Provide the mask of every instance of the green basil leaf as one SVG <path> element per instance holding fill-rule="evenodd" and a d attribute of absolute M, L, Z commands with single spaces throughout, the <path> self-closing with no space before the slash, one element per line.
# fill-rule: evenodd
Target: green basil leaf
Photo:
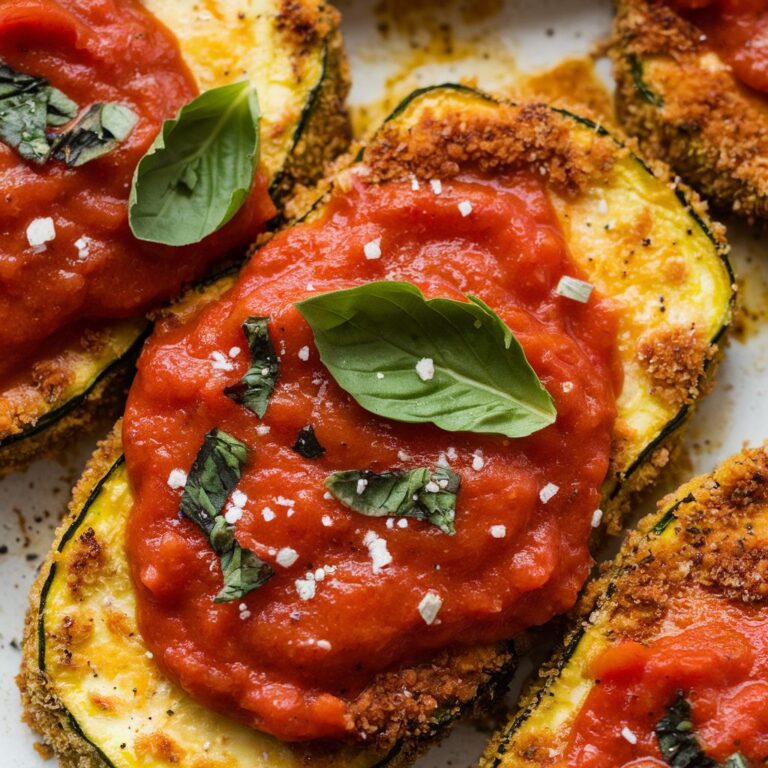
<path fill-rule="evenodd" d="M 292 447 L 293 450 L 305 458 L 310 459 L 315 459 L 324 454 L 326 449 L 321 445 L 315 433 L 312 425 L 307 425 L 299 431 L 296 441 Z"/>
<path fill-rule="evenodd" d="M 749 764 L 745 757 L 742 754 L 737 752 L 732 755 L 728 758 L 724 764 L 724 768 L 749 768 Z"/>
<path fill-rule="evenodd" d="M 68 131 L 58 136 L 54 144 L 53 155 L 56 159 L 61 160 L 71 167 L 77 167 L 112 151 L 130 134 L 138 120 L 138 116 L 129 108 L 116 104 L 94 104 L 83 113 Z"/>
<path fill-rule="evenodd" d="M 78 109 L 78 105 L 59 90 L 50 86 L 47 110 L 47 122 L 48 126 L 60 126 L 70 122 L 77 115 Z"/>
<path fill-rule="evenodd" d="M 427 300 L 415 286 L 401 282 L 373 282 L 352 289 L 317 295 L 295 305 L 312 328 L 321 360 L 335 379 L 360 405 L 374 414 L 404 422 L 431 422 L 446 430 L 504 434 L 509 437 L 523 437 L 554 423 L 556 416 L 554 403 L 526 359 L 518 340 L 497 314 L 475 296 L 466 302 L 440 298 Z"/>
<path fill-rule="evenodd" d="M 228 497 L 240 480 L 242 468 L 247 460 L 247 447 L 237 439 L 218 429 L 212 429 L 206 436 L 189 473 L 179 510 L 203 531 L 220 560 L 225 585 L 216 597 L 214 602 L 226 602 L 239 599 L 265 583 L 274 573 L 272 568 L 249 550 L 241 547 L 235 537 L 234 526 L 226 522 L 222 513 Z"/>
<path fill-rule="evenodd" d="M 134 235 L 139 239 L 177 246 L 198 242 L 221 227 L 235 215 L 250 193 L 259 152 L 259 109 L 256 91 L 246 80 L 206 91 L 182 108 L 174 119 L 165 121 L 160 133 L 136 168 L 129 201 L 129 222 Z"/>
<path fill-rule="evenodd" d="M 407 517 L 429 522 L 448 535 L 454 535 L 455 507 L 461 481 L 460 475 L 447 468 L 439 467 L 433 470 L 423 467 L 411 470 L 402 470 L 380 473 L 364 470 L 352 470 L 336 472 L 327 477 L 324 483 L 334 497 L 345 506 L 363 515 L 374 517 L 392 516 L 397 517 Z"/>
<path fill-rule="evenodd" d="M 242 326 L 250 350 L 251 364 L 248 370 L 238 384 L 225 388 L 225 394 L 235 401 L 243 405 L 262 419 L 264 415 L 278 377 L 278 360 L 271 341 L 268 328 L 269 317 L 249 317 Z"/>
<path fill-rule="evenodd" d="M 50 145 L 46 133 L 48 122 L 48 107 L 51 89 L 44 78 L 17 72 L 4 64 L 0 64 L 0 140 L 17 150 L 22 157 L 37 164 L 42 164 L 47 160 L 50 153 Z"/>
<path fill-rule="evenodd" d="M 717 768 L 717 762 L 705 755 L 693 730 L 690 704 L 686 699 L 682 690 L 678 690 L 675 699 L 667 708 L 667 713 L 656 723 L 655 730 L 663 760 L 669 765 L 675 768 Z"/>

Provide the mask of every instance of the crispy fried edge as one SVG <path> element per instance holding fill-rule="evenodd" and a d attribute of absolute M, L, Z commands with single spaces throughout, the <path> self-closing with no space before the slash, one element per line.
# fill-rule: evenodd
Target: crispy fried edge
<path fill-rule="evenodd" d="M 768 166 L 762 158 L 768 156 L 768 105 L 763 96 L 748 93 L 727 70 L 715 71 L 702 66 L 700 59 L 705 50 L 698 29 L 682 19 L 667 3 L 650 0 L 621 0 L 618 4 L 610 53 L 617 85 L 615 98 L 617 117 L 629 134 L 637 137 L 645 153 L 666 161 L 715 205 L 751 219 L 768 217 Z M 632 57 L 641 62 L 645 56 L 663 60 L 670 71 L 661 107 L 649 102 L 637 87 Z"/>
<path fill-rule="evenodd" d="M 278 185 L 276 197 L 282 202 L 303 185 L 315 183 L 324 171 L 326 165 L 347 148 L 351 136 L 345 101 L 351 82 L 340 27 L 340 14 L 328 4 L 323 4 L 311 30 L 307 25 L 315 11 L 311 4 L 304 1 L 301 5 L 305 22 L 301 27 L 301 33 L 292 25 L 286 24 L 285 34 L 300 51 L 311 34 L 324 34 L 327 41 L 326 65 L 322 83 L 314 96 L 310 115 Z M 25 469 L 35 458 L 58 453 L 75 434 L 88 431 L 118 416 L 134 372 L 133 356 L 130 352 L 89 391 L 81 402 L 49 426 L 0 448 L 0 476 Z M 294 13 L 296 2 L 282 0 L 282 14 L 288 19 Z M 11 429 L 34 430 L 34 426 L 17 420 Z M 79 338 L 73 343 L 81 345 Z"/>

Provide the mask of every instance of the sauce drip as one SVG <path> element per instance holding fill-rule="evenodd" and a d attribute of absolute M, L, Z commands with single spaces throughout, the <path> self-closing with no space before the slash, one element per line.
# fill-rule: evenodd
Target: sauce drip
<path fill-rule="evenodd" d="M 561 275 L 578 276 L 542 180 L 522 174 L 493 178 L 467 173 L 444 183 L 439 195 L 427 183 L 393 182 L 371 187 L 356 177 L 349 191 L 336 191 L 319 220 L 287 229 L 256 253 L 229 294 L 182 325 L 164 323 L 144 348 L 124 421 L 124 443 L 134 498 L 127 543 L 143 638 L 164 670 L 194 696 L 284 740 L 342 737 L 350 733 L 349 703 L 380 672 L 428 659 L 442 649 L 502 640 L 570 608 L 591 566 L 588 541 L 608 464 L 621 366 L 615 353 L 616 323 L 608 302 L 595 293 L 586 305 L 554 294 Z M 306 297 L 384 278 L 414 282 L 426 296 L 459 299 L 472 292 L 489 304 L 517 334 L 529 361 L 557 403 L 557 423 L 525 439 L 442 431 L 434 426 L 397 423 L 367 413 L 336 385 L 320 362 L 310 329 L 292 304 Z M 174 469 L 189 470 L 205 434 L 217 426 L 250 446 L 250 456 L 238 488 L 248 497 L 242 517 L 236 524 L 237 540 L 275 567 L 276 575 L 239 604 L 213 604 L 222 582 L 219 564 L 201 530 L 178 514 L 181 493 L 166 482 Z M 357 514 L 324 495 L 323 479 L 331 472 L 346 469 L 383 470 L 435 465 L 443 460 L 462 476 L 453 538 L 426 523 L 410 520 L 406 528 Z M 270 315 L 270 335 L 281 362 L 278 382 L 263 421 L 223 394 L 249 367 L 241 323 L 252 315 Z M 291 450 L 300 429 L 310 423 L 326 453 L 313 461 Z M 427 626 L 417 607 L 429 590 L 443 599 L 437 622 Z M 366 542 L 371 532 L 384 541 L 392 561 L 377 570 Z M 299 557 L 287 568 L 276 563 L 277 553 L 289 546 Z M 365 258 L 365 244 L 380 238 L 380 258 Z M 313 582 L 313 596 L 302 600 L 298 580 Z M 554 497 L 542 502 L 540 491 L 550 483 L 558 487 Z"/>

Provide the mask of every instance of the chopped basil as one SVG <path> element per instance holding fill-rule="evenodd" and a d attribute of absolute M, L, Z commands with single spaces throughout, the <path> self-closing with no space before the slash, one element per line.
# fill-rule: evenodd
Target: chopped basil
<path fill-rule="evenodd" d="M 429 522 L 450 536 L 455 533 L 454 525 L 456 501 L 461 481 L 461 477 L 450 469 L 439 467 L 433 470 L 423 467 L 415 469 L 377 473 L 366 470 L 352 470 L 336 472 L 327 477 L 324 484 L 338 501 L 355 512 L 372 517 L 408 517 Z"/>
<path fill-rule="evenodd" d="M 728 758 L 724 764 L 723 768 L 749 768 L 749 763 L 741 753 L 735 753 Z"/>
<path fill-rule="evenodd" d="M 501 318 L 483 302 L 471 295 L 467 302 L 441 298 L 427 300 L 415 286 L 406 282 L 372 282 L 352 289 L 317 295 L 295 305 L 313 330 L 320 358 L 339 385 L 369 412 L 404 422 L 431 422 L 446 430 L 504 434 L 509 437 L 523 437 L 554 423 L 556 416 L 553 401 L 526 359 L 521 346 Z"/>
<path fill-rule="evenodd" d="M 293 450 L 305 458 L 310 459 L 318 458 L 325 453 L 325 449 L 319 442 L 317 438 L 312 425 L 308 425 L 299 431 L 296 441 L 293 446 Z"/>
<path fill-rule="evenodd" d="M 81 115 L 67 132 L 58 137 L 54 144 L 53 155 L 56 159 L 61 160 L 71 167 L 78 167 L 115 149 L 130 133 L 138 120 L 137 115 L 129 108 L 116 104 L 94 104 Z"/>
<path fill-rule="evenodd" d="M 674 700 L 667 708 L 667 712 L 654 727 L 662 757 L 667 764 L 676 768 L 717 768 L 717 762 L 705 755 L 693 731 L 693 727 L 690 704 L 685 697 L 682 690 L 678 690 Z"/>
<path fill-rule="evenodd" d="M 225 394 L 236 402 L 243 405 L 262 419 L 264 415 L 278 377 L 278 360 L 271 341 L 268 328 L 269 317 L 249 317 L 242 326 L 249 347 L 251 358 L 251 365 L 238 384 L 225 388 Z"/>
<path fill-rule="evenodd" d="M 181 501 L 180 512 L 194 522 L 207 536 L 212 548 L 219 558 L 225 585 L 216 597 L 214 602 L 225 602 L 240 599 L 248 593 L 264 584 L 274 573 L 271 567 L 249 550 L 242 548 L 235 538 L 234 526 L 226 522 L 222 513 L 228 497 L 240 480 L 241 472 L 247 458 L 247 448 L 242 442 L 218 429 L 213 429 L 206 436 L 190 471 Z"/>
<path fill-rule="evenodd" d="M 48 133 L 47 128 L 66 125 L 77 115 L 78 105 L 59 90 L 50 86 L 45 78 L 20 73 L 0 63 L 0 140 L 17 150 L 23 158 L 42 165 L 52 156 L 72 167 L 81 165 L 111 151 L 130 134 L 138 118 L 132 110 L 117 104 L 94 104 L 80 117 L 69 130 L 59 134 Z"/>
<path fill-rule="evenodd" d="M 256 91 L 247 80 L 208 90 L 183 107 L 174 119 L 166 120 L 159 134 L 136 168 L 129 203 L 129 223 L 135 236 L 143 240 L 177 246 L 198 242 L 221 227 L 235 215 L 249 195 L 259 154 L 259 109 Z"/>
<path fill-rule="evenodd" d="M 593 284 L 568 276 L 561 277 L 555 290 L 556 294 L 563 297 L 582 303 L 588 302 L 593 290 Z"/>

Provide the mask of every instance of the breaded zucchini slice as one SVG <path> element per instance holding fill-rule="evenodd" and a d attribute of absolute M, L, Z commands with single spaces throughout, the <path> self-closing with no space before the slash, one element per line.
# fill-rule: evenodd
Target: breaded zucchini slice
<path fill-rule="evenodd" d="M 460 86 L 445 85 L 414 93 L 395 111 L 351 164 L 341 169 L 323 186 L 347 184 L 350 173 L 363 172 L 375 181 L 411 176 L 447 178 L 464 167 L 532 166 L 550 181 L 551 197 L 574 258 L 600 291 L 614 300 L 620 314 L 619 345 L 625 380 L 620 402 L 612 470 L 604 485 L 606 518 L 619 525 L 619 511 L 630 491 L 650 481 L 666 460 L 669 441 L 688 414 L 716 360 L 717 344 L 730 321 L 733 289 L 720 231 L 628 150 L 593 123 L 541 104 L 513 105 Z M 358 730 L 370 734 L 375 750 L 287 745 L 207 711 L 164 678 L 146 651 L 135 625 L 135 600 L 122 541 L 132 502 L 117 430 L 99 449 L 75 491 L 69 514 L 31 592 L 20 682 L 28 722 L 52 744 L 65 768 L 136 768 L 172 758 L 181 768 L 291 766 L 308 757 L 338 766 L 405 764 L 444 732 L 449 723 L 503 687 L 515 663 L 511 644 L 444 653 L 423 666 L 380 674 L 353 703 Z M 306 217 L 318 216 L 326 198 L 321 196 Z M 182 310 L 194 313 L 197 301 L 193 295 Z M 211 287 L 203 302 L 225 287 Z"/>
<path fill-rule="evenodd" d="M 346 149 L 349 137 L 344 101 L 349 83 L 337 12 L 321 0 L 291 3 L 280 0 L 216 0 L 206 3 L 206 10 L 191 10 L 186 0 L 143 0 L 148 9 L 176 34 L 184 59 L 203 90 L 246 76 L 257 86 L 262 115 L 260 160 L 271 181 L 270 193 L 280 209 L 296 184 L 312 184 L 321 176 L 324 164 Z M 133 367 L 133 361 L 150 326 L 146 318 L 141 317 L 89 327 L 64 347 L 44 354 L 0 394 L 0 475 L 21 468 L 37 455 L 62 444 L 71 434 L 93 422 L 97 415 L 115 418 Z"/>
<path fill-rule="evenodd" d="M 618 0 L 611 53 L 614 65 L 617 116 L 628 134 L 638 137 L 644 153 L 662 160 L 713 204 L 749 218 L 765 218 L 768 214 L 768 171 L 764 159 L 768 153 L 768 98 L 741 85 L 724 61 L 712 50 L 701 30 L 685 19 L 665 0 Z"/>
<path fill-rule="evenodd" d="M 701 621 L 700 636 L 708 641 L 715 656 L 733 657 L 733 648 L 716 646 L 723 633 L 710 628 L 729 614 L 754 627 L 765 645 L 768 559 L 768 449 L 744 450 L 709 474 L 695 478 L 658 503 L 658 511 L 643 518 L 605 574 L 588 586 L 573 616 L 571 627 L 554 658 L 544 667 L 523 698 L 521 708 L 491 742 L 480 765 L 485 767 L 562 766 L 573 764 L 567 752 L 589 694 L 602 683 L 594 678 L 603 668 L 603 686 L 609 680 L 607 668 L 604 653 L 629 642 L 652 648 L 660 639 L 679 638 L 673 648 L 679 662 L 681 680 L 686 678 L 686 668 L 701 672 L 690 688 L 683 682 L 674 684 L 662 711 L 652 713 L 653 728 L 648 733 L 626 727 L 627 713 L 620 706 L 607 718 L 603 712 L 601 727 L 608 734 L 616 734 L 623 750 L 636 745 L 637 757 L 654 756 L 659 721 L 677 704 L 706 683 L 705 661 L 692 649 L 685 653 L 686 630 Z M 740 744 L 727 742 L 734 735 L 720 732 L 727 757 L 738 751 Z M 623 765 L 626 756 L 605 755 L 605 765 Z M 760 725 L 746 728 L 751 734 L 768 740 L 768 727 L 760 734 Z M 699 736 L 697 745 L 706 752 L 713 746 Z M 707 762 L 674 762 L 670 765 L 715 765 Z M 748 757 L 744 763 L 725 763 L 734 766 L 750 765 Z"/>

